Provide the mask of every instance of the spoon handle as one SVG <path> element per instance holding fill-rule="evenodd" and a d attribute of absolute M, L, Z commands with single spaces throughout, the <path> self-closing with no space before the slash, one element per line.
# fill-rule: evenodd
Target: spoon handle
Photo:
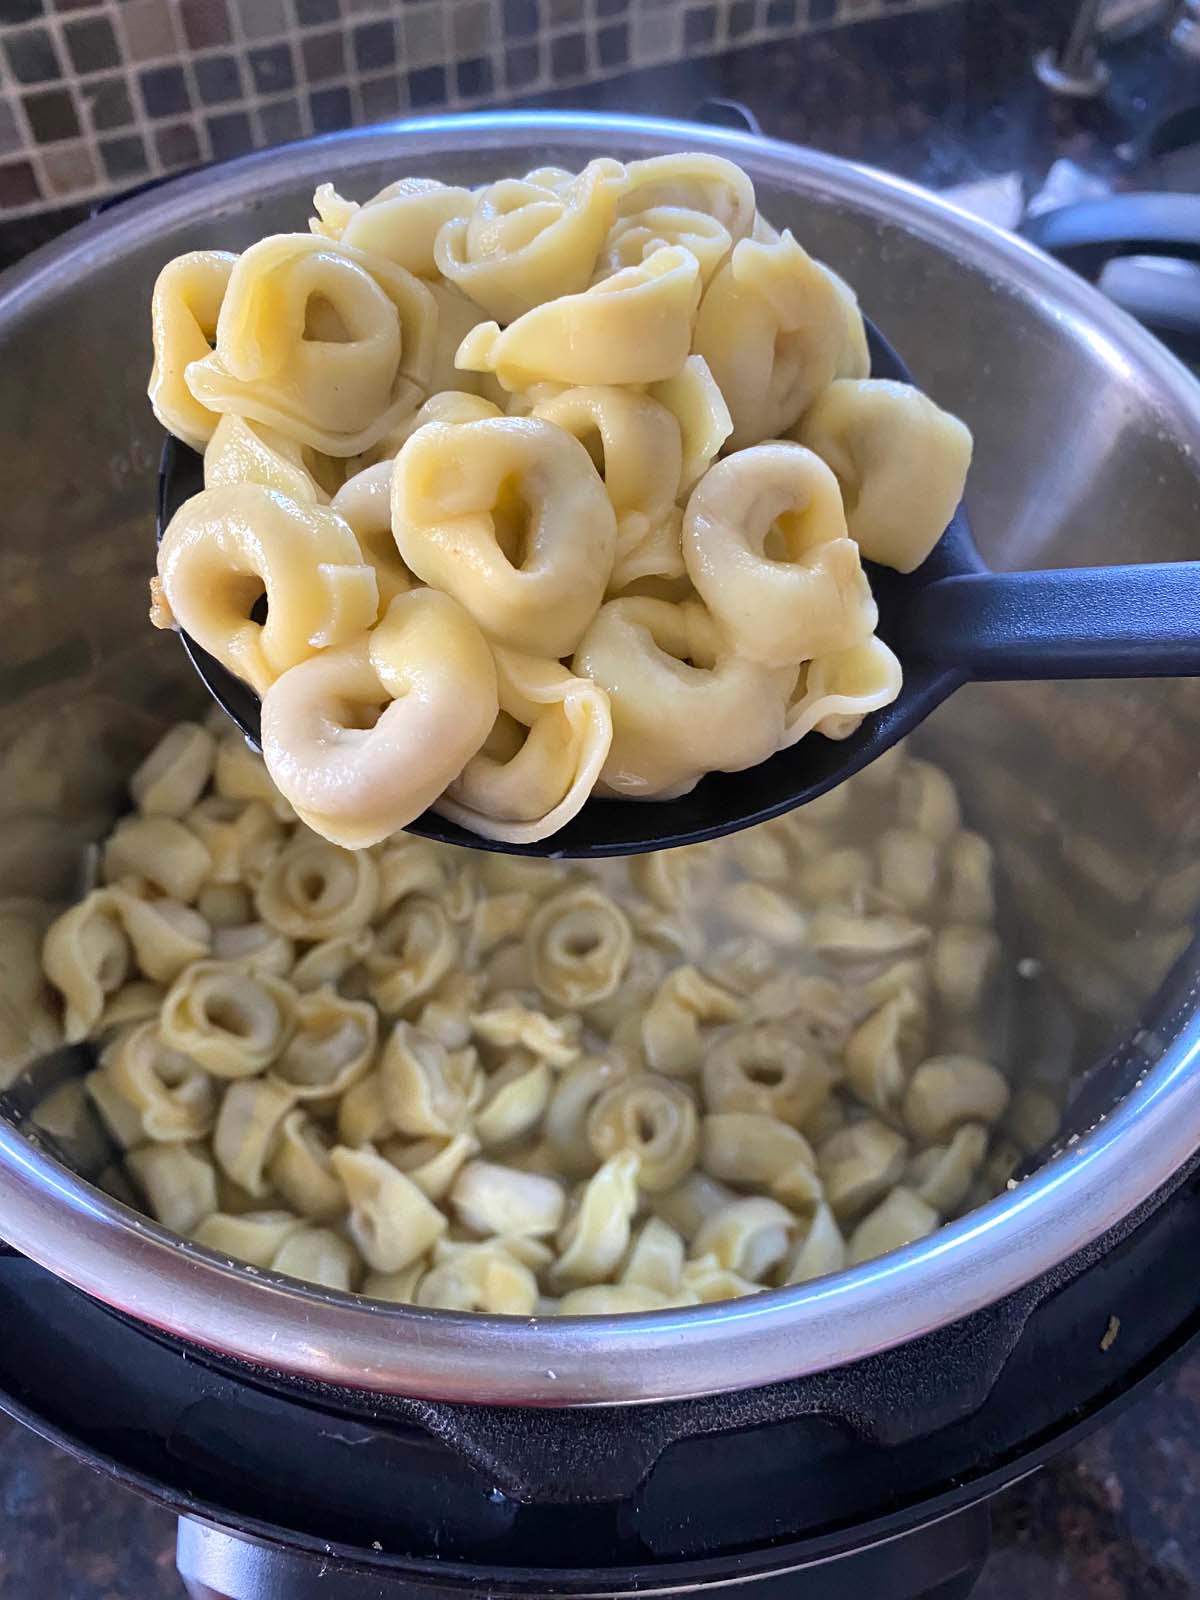
<path fill-rule="evenodd" d="M 956 575 L 930 582 L 914 596 L 901 619 L 899 654 L 959 669 L 979 681 L 1200 676 L 1200 561 L 1112 567 Z"/>

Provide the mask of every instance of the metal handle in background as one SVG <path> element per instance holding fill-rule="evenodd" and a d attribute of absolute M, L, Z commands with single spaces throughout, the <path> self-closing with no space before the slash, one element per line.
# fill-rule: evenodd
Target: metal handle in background
<path fill-rule="evenodd" d="M 831 1559 L 754 1576 L 719 1588 L 721 1595 L 748 1600 L 843 1600 L 850 1595 L 870 1596 L 872 1600 L 967 1600 L 986 1563 L 990 1541 L 990 1514 L 985 1501 L 893 1538 Z M 335 1557 L 251 1539 L 196 1518 L 180 1517 L 177 1536 L 177 1567 L 190 1600 L 402 1600 L 467 1600 L 478 1593 L 478 1587 L 407 1573 L 392 1573 Z M 560 1575 L 530 1573 L 525 1583 L 498 1576 L 487 1588 L 491 1596 L 528 1597 L 571 1594 L 575 1587 L 563 1588 Z M 606 1575 L 599 1571 L 578 1586 L 580 1593 L 606 1590 Z M 641 1600 L 656 1593 L 654 1582 L 643 1579 L 636 1589 Z M 618 1594 L 629 1589 L 628 1581 L 617 1581 L 610 1592 Z M 700 1577 L 690 1592 L 704 1593 Z"/>
<path fill-rule="evenodd" d="M 1026 219 L 1020 230 L 1026 238 L 1091 281 L 1098 282 L 1108 296 L 1158 336 L 1183 360 L 1200 361 L 1200 275 L 1179 263 L 1200 263 L 1200 197 L 1175 192 L 1114 195 L 1075 203 Z M 1160 264 L 1140 258 L 1163 258 Z"/>
<path fill-rule="evenodd" d="M 750 133 L 756 137 L 763 137 L 763 130 L 756 114 L 742 102 L 726 97 L 710 97 L 698 104 L 694 110 L 690 120 L 706 125 L 731 128 L 737 131 Z"/>
<path fill-rule="evenodd" d="M 970 574 L 940 579 L 921 588 L 904 614 L 899 649 L 905 654 L 963 668 L 978 680 L 998 680 L 1200 676 L 1200 561 L 1105 568 Z"/>

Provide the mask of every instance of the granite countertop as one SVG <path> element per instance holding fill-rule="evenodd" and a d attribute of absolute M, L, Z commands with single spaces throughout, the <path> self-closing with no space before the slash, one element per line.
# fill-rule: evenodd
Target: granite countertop
<path fill-rule="evenodd" d="M 1111 176 L 1117 147 L 1135 148 L 1143 134 L 1138 114 L 1188 97 L 1191 85 L 1158 44 L 1134 41 L 1117 51 L 1116 91 L 1106 106 L 1054 104 L 1038 89 L 1028 68 L 1033 49 L 1046 38 L 1058 0 L 963 0 L 963 4 L 654 70 L 533 102 L 687 115 L 707 96 L 732 96 L 752 106 L 768 133 L 867 160 L 940 189 L 1006 173 L 1030 193 L 1061 155 Z M 1087 1441 L 995 1499 L 993 1551 L 975 1600 L 1183 1600 L 1200 1595 L 1200 1353 Z M 183 1590 L 173 1567 L 174 1520 L 0 1417 L 0 1600 L 180 1600 Z M 32 246 L 71 216 L 26 230 L 0 229 L 0 262 Z"/>

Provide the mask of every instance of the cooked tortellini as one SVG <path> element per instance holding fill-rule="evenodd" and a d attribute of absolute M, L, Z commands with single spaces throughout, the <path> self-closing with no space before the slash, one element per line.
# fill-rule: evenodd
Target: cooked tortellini
<path fill-rule="evenodd" d="M 280 802 L 261 756 L 213 747 L 202 727 L 170 728 L 130 778 L 136 810 L 96 854 L 107 881 L 49 923 L 43 942 L 43 970 L 62 1001 L 62 1033 L 97 1052 L 78 1095 L 120 1152 L 129 1191 L 165 1226 L 220 1254 L 334 1290 L 424 1306 L 497 1314 L 607 1315 L 696 1305 L 827 1276 L 914 1241 L 1003 1187 L 1021 1153 L 1053 1137 L 1061 1107 L 1041 1081 L 1015 1088 L 988 1039 L 1002 1039 L 1010 961 L 995 929 L 996 867 L 987 841 L 966 829 L 949 774 L 903 749 L 803 813 L 718 842 L 592 866 L 469 852 L 402 836 L 358 852 L 329 844 Z M 555 690 L 557 665 L 522 681 Z M 62 1106 L 47 1101 L 45 1127 L 59 1126 Z"/>
<path fill-rule="evenodd" d="M 599 156 L 576 173 L 551 165 L 471 189 L 406 175 L 361 202 L 319 185 L 307 231 L 268 235 L 239 254 L 195 251 L 166 264 L 154 289 L 152 401 L 160 421 L 204 456 L 204 490 L 177 510 L 161 542 L 150 617 L 190 635 L 261 697 L 263 746 L 283 811 L 346 849 L 371 849 L 431 807 L 482 838 L 523 846 L 556 834 L 591 797 L 676 800 L 712 772 L 742 772 L 811 734 L 843 740 L 900 694 L 902 667 L 882 638 L 863 559 L 911 572 L 935 545 L 959 501 L 971 453 L 970 431 L 913 387 L 872 378 L 866 330 L 851 286 L 759 213 L 751 179 L 723 156 L 684 152 L 625 162 Z M 142 807 L 148 817 L 184 818 L 208 757 L 204 743 L 189 733 Z"/>

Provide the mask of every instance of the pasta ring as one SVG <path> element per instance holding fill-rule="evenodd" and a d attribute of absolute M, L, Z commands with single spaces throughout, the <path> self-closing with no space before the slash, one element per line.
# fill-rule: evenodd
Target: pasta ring
<path fill-rule="evenodd" d="M 899 660 L 883 641 L 873 636 L 842 651 L 819 657 L 802 666 L 785 717 L 784 747 L 789 747 L 814 729 L 829 739 L 844 739 L 855 731 L 866 715 L 895 701 L 902 685 L 902 669 Z"/>
<path fill-rule="evenodd" d="M 584 447 L 563 429 L 533 418 L 499 417 L 453 427 L 429 426 L 414 433 L 397 458 L 392 494 L 392 523 L 401 556 L 422 580 L 461 602 L 488 636 L 513 649 L 559 659 L 572 651 L 600 604 L 612 567 L 617 531 L 612 508 Z"/>
<path fill-rule="evenodd" d="M 577 177 L 544 169 L 521 180 L 503 179 L 479 191 L 469 217 L 448 220 L 438 232 L 433 253 L 439 272 L 502 324 L 514 321 L 540 303 L 586 287 L 626 182 L 625 168 L 613 159 L 592 160 Z"/>
<path fill-rule="evenodd" d="M 865 557 L 906 573 L 923 563 L 947 527 L 961 498 L 974 446 L 969 428 L 911 385 L 877 380 L 855 381 L 836 381 L 819 396 L 796 430 L 795 437 L 825 459 L 837 476 L 845 501 L 849 530 Z"/>
<path fill-rule="evenodd" d="M 465 370 L 494 373 L 503 387 L 512 392 L 546 381 L 575 385 L 615 385 L 659 382 L 680 372 L 689 354 L 701 289 L 699 266 L 691 252 L 675 246 L 660 248 L 636 266 L 626 268 L 580 292 L 537 305 L 502 331 L 495 322 L 479 324 L 461 344 L 455 363 Z"/>
<path fill-rule="evenodd" d="M 784 679 L 761 664 L 729 653 L 708 613 L 694 601 L 680 605 L 648 598 L 625 597 L 604 604 L 580 644 L 574 659 L 575 670 L 595 680 L 610 696 L 613 725 L 612 747 L 602 773 L 603 786 L 610 792 L 632 798 L 672 798 L 688 792 L 709 770 L 737 771 L 756 764 L 778 749 L 783 736 Z"/>
<path fill-rule="evenodd" d="M 608 696 L 589 679 L 577 677 L 555 663 L 498 648 L 495 653 L 500 713 L 481 749 L 467 763 L 435 806 L 439 813 L 482 836 L 517 843 L 531 842 L 552 835 L 576 814 L 592 792 L 608 754 L 613 732 Z"/>
<path fill-rule="evenodd" d="M 281 677 L 263 699 L 262 748 L 272 779 L 304 820 L 335 843 L 356 849 L 381 841 L 427 809 L 482 745 L 499 711 L 492 654 L 468 615 L 450 596 L 423 588 L 397 597 L 373 632 L 340 649 L 327 651 Z M 364 723 L 383 707 L 377 721 Z"/>
<path fill-rule="evenodd" d="M 729 408 L 735 426 L 728 445 L 735 451 L 778 436 L 794 425 L 836 374 L 847 336 L 847 308 L 830 275 L 786 232 L 770 244 L 744 238 L 707 288 L 697 316 L 693 349 L 706 358 Z"/>
<path fill-rule="evenodd" d="M 196 450 L 203 450 L 218 421 L 214 413 L 194 397 L 184 378 L 190 363 L 208 356 L 215 336 L 222 304 L 238 257 L 226 251 L 193 251 L 175 258 L 162 269 L 154 285 L 151 308 L 154 361 L 147 391 L 156 417 L 167 430 Z"/>
<path fill-rule="evenodd" d="M 174 619 L 194 640 L 262 695 L 282 673 L 327 647 L 341 645 L 373 622 L 378 605 L 374 571 L 364 563 L 349 524 L 327 507 L 301 504 L 260 485 L 246 483 L 204 490 L 184 503 L 165 530 L 158 551 L 159 584 Z M 268 607 L 265 623 L 253 621 L 251 610 L 265 589 Z"/>
<path fill-rule="evenodd" d="M 713 467 L 692 493 L 683 520 L 683 553 L 692 582 L 740 654 L 776 668 L 847 649 L 871 633 L 879 616 L 854 542 L 848 537 L 837 479 L 814 452 L 777 442 L 742 450 Z"/>
<path fill-rule="evenodd" d="M 272 427 L 331 456 L 357 456 L 418 404 L 432 371 L 438 309 L 426 284 L 393 263 L 312 234 L 279 234 L 264 239 L 242 254 L 232 272 L 217 324 L 215 349 L 187 366 L 186 384 L 197 401 L 212 412 L 233 412 Z"/>

